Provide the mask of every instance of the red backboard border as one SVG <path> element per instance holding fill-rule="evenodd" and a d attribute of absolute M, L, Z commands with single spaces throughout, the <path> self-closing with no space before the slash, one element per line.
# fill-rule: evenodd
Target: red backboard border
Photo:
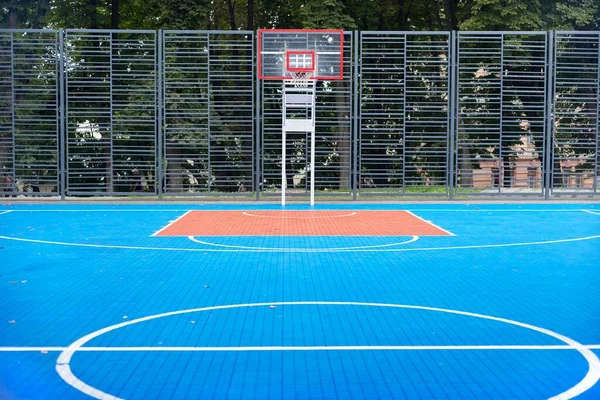
<path fill-rule="evenodd" d="M 262 76 L 262 36 L 264 32 L 283 33 L 334 33 L 340 35 L 340 72 L 341 76 L 311 76 L 310 79 L 315 80 L 343 80 L 344 44 L 344 30 L 320 29 L 258 29 L 257 34 L 258 34 L 257 39 L 258 43 L 257 48 L 257 66 L 259 79 L 264 80 L 286 80 L 291 79 L 290 77 L 280 76 Z M 298 49 L 293 50 L 303 53 L 311 51 L 307 49 L 306 51 Z M 287 67 L 287 56 L 286 58 L 286 69 Z"/>

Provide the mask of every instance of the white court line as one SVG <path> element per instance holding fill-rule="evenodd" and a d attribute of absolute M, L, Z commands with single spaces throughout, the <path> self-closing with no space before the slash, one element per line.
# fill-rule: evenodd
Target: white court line
<path fill-rule="evenodd" d="M 167 225 L 157 231 L 151 235 L 152 237 L 157 235 L 161 232 L 169 227 L 175 223 L 179 220 L 183 218 L 194 210 L 189 210 L 174 220 L 170 221 Z"/>
<path fill-rule="evenodd" d="M 399 211 L 422 212 L 449 212 L 447 213 L 464 212 L 489 213 L 494 212 L 571 212 L 576 213 L 584 211 L 588 213 L 588 210 L 580 209 L 558 209 L 554 210 L 544 209 L 409 209 L 386 209 L 378 208 L 380 205 L 374 205 L 375 209 L 360 209 L 354 211 Z M 43 210 L 41 209 L 35 210 L 23 210 L 15 209 L 9 211 L 26 213 L 37 212 L 171 212 L 194 211 L 210 212 L 213 211 L 245 211 L 242 209 L 186 209 L 125 209 L 121 210 L 117 209 L 56 209 Z M 323 209 L 317 211 L 347 211 L 349 210 L 331 209 Z M 265 209 L 255 211 L 285 211 L 278 209 Z M 287 210 L 290 211 L 311 211 L 307 209 Z"/>
<path fill-rule="evenodd" d="M 431 345 L 427 346 L 393 345 L 384 346 L 368 345 L 358 345 L 354 346 L 252 346 L 230 347 L 200 347 L 178 346 L 148 346 L 126 347 L 80 347 L 77 352 L 227 352 L 280 351 L 371 351 L 376 350 L 405 351 L 436 351 L 457 350 L 461 351 L 484 350 L 577 350 L 573 347 L 568 345 L 454 345 Z M 62 352 L 68 347 L 28 347 L 6 346 L 0 348 L 0 352 L 38 352 L 42 351 L 55 352 Z M 600 344 L 582 346 L 588 349 L 593 350 L 600 350 Z"/>
<path fill-rule="evenodd" d="M 7 214 L 13 211 L 11 210 L 6 211 L 0 212 L 0 215 Z"/>
<path fill-rule="evenodd" d="M 464 311 L 424 306 L 383 303 L 350 302 L 307 301 L 291 302 L 251 303 L 212 306 L 174 311 L 151 315 L 123 322 L 103 328 L 88 334 L 71 343 L 59 356 L 56 362 L 56 371 L 65 382 L 80 391 L 98 399 L 110 400 L 119 398 L 87 384 L 76 376 L 71 369 L 70 363 L 75 353 L 81 350 L 85 344 L 98 337 L 110 332 L 132 325 L 161 318 L 199 312 L 252 307 L 322 305 L 331 306 L 357 306 L 395 308 L 436 312 L 472 317 L 504 323 L 534 331 L 552 337 L 576 350 L 584 357 L 588 364 L 588 370 L 583 378 L 573 386 L 559 394 L 550 398 L 554 400 L 564 400 L 576 397 L 594 386 L 600 378 L 600 360 L 595 353 L 580 343 L 566 336 L 542 327 L 504 318 Z"/>
<path fill-rule="evenodd" d="M 125 209 L 121 210 L 119 209 L 51 209 L 45 210 L 41 209 L 29 210 L 20 210 L 16 209 L 10 211 L 17 212 L 29 213 L 34 212 L 86 212 L 175 212 L 190 211 L 187 207 L 186 209 L 131 209 Z"/>
<path fill-rule="evenodd" d="M 586 213 L 597 215 L 600 215 L 600 212 L 595 212 L 587 210 L 580 210 Z"/>
<path fill-rule="evenodd" d="M 92 244 L 65 242 L 51 241 L 11 237 L 5 236 L 0 236 L 1 239 L 34 243 L 80 247 L 103 248 L 137 250 L 168 251 L 201 252 L 288 252 L 291 250 L 285 249 L 268 250 L 270 248 L 244 249 L 217 249 L 205 248 L 201 249 L 195 248 L 173 248 L 133 246 Z M 525 242 L 501 244 L 471 245 L 448 247 L 412 248 L 376 249 L 361 249 L 321 250 L 324 252 L 330 251 L 339 252 L 399 252 L 456 250 L 487 248 L 515 247 L 524 246 L 543 245 L 600 239 L 600 235 L 594 235 L 594 236 L 533 242 Z M 301 251 L 293 251 L 296 252 L 305 252 L 303 248 Z M 316 251 L 306 251 L 310 253 Z"/>
<path fill-rule="evenodd" d="M 348 217 L 356 215 L 358 213 L 354 212 L 349 214 L 339 215 L 325 216 L 303 217 L 285 217 L 277 216 L 261 215 L 251 214 L 246 212 L 242 212 L 242 214 L 247 216 L 254 217 L 265 218 L 288 219 L 314 219 L 333 218 Z M 294 212 L 298 211 L 305 212 L 313 212 L 310 210 L 290 210 L 290 212 Z M 318 210 L 314 212 L 327 212 L 336 211 L 338 210 Z M 278 209 L 273 211 L 279 211 Z M 271 211 L 269 210 L 263 210 L 266 211 Z M 344 210 L 339 210 L 342 211 Z"/>
<path fill-rule="evenodd" d="M 410 211 L 406 210 L 404 211 L 416 218 L 428 224 L 433 226 L 438 229 L 452 236 L 457 236 L 451 232 L 447 230 L 442 228 L 431 221 L 426 220 Z"/>
<path fill-rule="evenodd" d="M 386 244 L 367 246 L 362 246 L 338 248 L 274 248 L 258 247 L 242 246 L 213 243 L 197 239 L 193 236 L 187 236 L 192 241 L 200 244 L 233 249 L 256 250 L 260 250 L 262 251 L 271 250 L 305 252 L 314 252 L 337 251 L 342 251 L 362 249 L 374 249 L 394 246 L 406 244 L 414 242 L 418 240 L 420 236 L 412 236 L 412 238 L 406 241 Z"/>

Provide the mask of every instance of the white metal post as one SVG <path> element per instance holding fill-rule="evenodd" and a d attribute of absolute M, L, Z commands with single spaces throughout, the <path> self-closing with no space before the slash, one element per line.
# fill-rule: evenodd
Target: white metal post
<path fill-rule="evenodd" d="M 282 205 L 285 205 L 285 198 L 287 181 L 286 172 L 286 136 L 287 132 L 300 132 L 309 133 L 311 142 L 310 149 L 310 204 L 314 207 L 315 187 L 315 154 L 316 142 L 315 127 L 316 105 L 316 81 L 312 80 L 308 82 L 307 86 L 298 85 L 294 80 L 285 80 L 283 86 L 282 108 L 283 112 L 282 129 Z M 305 118 L 294 118 L 292 114 L 288 119 L 287 110 L 289 109 L 302 111 L 299 114 L 304 114 Z"/>

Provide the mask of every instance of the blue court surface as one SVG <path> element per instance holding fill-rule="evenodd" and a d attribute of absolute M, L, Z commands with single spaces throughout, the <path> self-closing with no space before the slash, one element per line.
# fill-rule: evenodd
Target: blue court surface
<path fill-rule="evenodd" d="M 334 235 L 162 236 L 155 234 L 191 210 L 240 212 L 282 210 L 280 206 L 266 204 L 14 205 L 0 206 L 0 399 L 83 399 L 87 398 L 166 399 L 245 399 L 528 398 L 600 399 L 600 204 L 545 204 L 383 204 L 317 205 L 316 210 L 381 211 L 408 210 L 416 217 L 451 233 L 444 236 L 338 236 Z M 312 210 L 306 205 L 290 205 L 285 210 Z M 346 221 L 334 220 L 342 233 Z"/>

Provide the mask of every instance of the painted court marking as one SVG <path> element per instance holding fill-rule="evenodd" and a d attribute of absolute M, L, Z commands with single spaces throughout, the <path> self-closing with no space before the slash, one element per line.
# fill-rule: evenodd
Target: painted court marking
<path fill-rule="evenodd" d="M 596 212 L 584 209 L 496 209 L 480 208 L 471 205 L 469 209 L 439 209 L 417 208 L 412 209 L 400 208 L 378 208 L 382 211 L 400 211 L 423 212 L 446 212 L 450 213 L 457 212 L 478 212 L 476 213 L 488 212 L 571 212 L 575 213 L 580 212 Z M 14 212 L 30 213 L 35 212 L 63 212 L 67 213 L 84 212 L 176 212 L 199 211 L 244 211 L 241 209 L 219 209 L 201 208 L 193 209 L 186 208 L 182 209 L 37 209 L 29 210 L 15 209 L 7 211 Z M 320 211 L 345 211 L 342 209 L 330 208 L 321 208 Z M 256 211 L 286 211 L 282 209 L 277 208 L 275 209 L 262 209 Z M 294 209 L 287 210 L 290 211 L 309 211 L 306 209 Z M 368 211 L 373 209 L 365 208 L 356 211 Z M 465 206 L 459 203 L 454 203 L 451 205 L 461 206 Z M 409 206 L 412 204 L 404 204 L 403 207 Z M 380 207 L 380 205 L 375 206 Z"/>
<path fill-rule="evenodd" d="M 215 237 L 232 236 L 266 236 L 270 237 L 285 236 L 392 236 L 396 237 L 409 236 L 448 236 L 450 233 L 419 217 L 405 210 L 388 211 L 384 210 L 341 211 L 337 210 L 264 210 L 252 212 L 244 211 L 209 211 L 195 210 L 187 213 L 153 235 L 156 236 Z"/>
<path fill-rule="evenodd" d="M 556 400 L 573 398 L 585 392 L 597 383 L 600 378 L 600 360 L 589 348 L 570 338 L 550 330 L 529 324 L 509 319 L 457 310 L 411 305 L 380 303 L 352 302 L 333 302 L 307 301 L 305 302 L 288 302 L 254 303 L 226 305 L 181 310 L 152 315 L 124 322 L 103 328 L 82 337 L 71 344 L 60 354 L 56 363 L 56 371 L 64 381 L 76 389 L 90 396 L 100 399 L 119 399 L 119 398 L 87 384 L 75 376 L 70 367 L 70 362 L 74 354 L 82 349 L 83 345 L 92 340 L 107 333 L 132 325 L 161 318 L 198 312 L 250 307 L 291 306 L 304 305 L 356 306 L 397 308 L 439 312 L 478 318 L 500 322 L 538 332 L 554 338 L 564 343 L 569 347 L 579 352 L 588 362 L 589 368 L 583 379 L 571 388 L 550 398 Z M 227 351 L 249 351 L 242 348 L 232 348 L 226 347 Z M 351 349 L 357 346 L 346 346 Z M 252 351 L 265 351 L 257 349 Z M 320 346 L 324 349 L 328 346 Z M 314 350 L 314 347 L 307 350 Z"/>
<path fill-rule="evenodd" d="M 0 212 L 0 215 L 7 214 L 11 212 L 13 210 L 10 210 L 6 211 Z"/>
<path fill-rule="evenodd" d="M 584 212 L 595 215 L 600 215 L 600 212 L 595 212 L 587 210 L 581 210 Z"/>
<path fill-rule="evenodd" d="M 253 217 L 264 218 L 287 219 L 313 219 L 334 218 L 338 218 L 354 216 L 358 213 L 355 212 L 349 213 L 350 214 L 338 215 L 324 216 L 302 217 L 295 217 L 275 216 L 263 215 L 253 214 L 246 212 L 242 212 L 242 215 Z"/>
<path fill-rule="evenodd" d="M 268 248 L 248 249 L 219 249 L 205 248 L 201 249 L 195 248 L 179 248 L 113 245 L 91 244 L 67 242 L 51 241 L 3 236 L 0 236 L 0 239 L 43 244 L 80 247 L 103 248 L 134 250 L 169 251 L 198 252 L 291 252 L 306 252 L 305 248 L 299 251 L 287 249 L 283 249 L 269 250 Z M 543 245 L 574 242 L 590 240 L 600 239 L 600 235 L 589 236 L 576 238 L 531 242 L 522 242 L 502 244 L 471 245 L 459 246 L 419 248 L 368 249 L 356 249 L 328 250 L 306 251 L 309 252 L 398 252 L 427 251 L 461 250 L 466 249 L 495 248 Z"/>
<path fill-rule="evenodd" d="M 174 220 L 171 221 L 166 225 L 151 235 L 151 236 L 155 236 L 159 234 L 164 230 L 168 228 L 177 222 L 185 217 L 190 213 L 194 211 L 195 210 L 189 210 Z"/>
<path fill-rule="evenodd" d="M 406 210 L 407 213 L 420 220 L 435 227 L 440 230 L 446 233 L 451 236 L 456 236 L 451 232 L 435 224 L 431 221 L 430 220 L 426 220 L 419 216 L 408 210 Z"/>
<path fill-rule="evenodd" d="M 301 252 L 313 252 L 336 251 L 344 250 L 367 249 L 372 249 L 395 246 L 411 243 L 418 240 L 420 236 L 412 236 L 412 238 L 406 241 L 386 244 L 367 246 L 361 246 L 337 248 L 277 248 L 257 247 L 243 246 L 220 244 L 204 241 L 197 239 L 193 236 L 187 237 L 192 241 L 198 243 L 211 246 L 238 249 L 265 250 L 277 250 L 284 251 L 282 250 Z"/>
<path fill-rule="evenodd" d="M 212 347 L 166 346 L 144 346 L 122 347 L 81 347 L 77 352 L 200 352 L 273 351 L 369 351 L 378 350 L 409 351 L 451 351 L 506 350 L 513 351 L 518 350 L 529 351 L 540 350 L 544 351 L 557 350 L 577 350 L 569 345 L 461 345 L 453 346 L 449 345 L 409 346 L 405 345 L 393 346 L 381 346 L 371 345 L 369 346 L 268 346 Z M 60 352 L 64 351 L 69 347 L 51 346 L 47 347 L 39 346 L 30 347 L 26 346 L 21 347 L 15 346 L 0 346 L 0 352 Z M 581 345 L 589 350 L 600 350 L 600 343 L 591 345 Z"/>

